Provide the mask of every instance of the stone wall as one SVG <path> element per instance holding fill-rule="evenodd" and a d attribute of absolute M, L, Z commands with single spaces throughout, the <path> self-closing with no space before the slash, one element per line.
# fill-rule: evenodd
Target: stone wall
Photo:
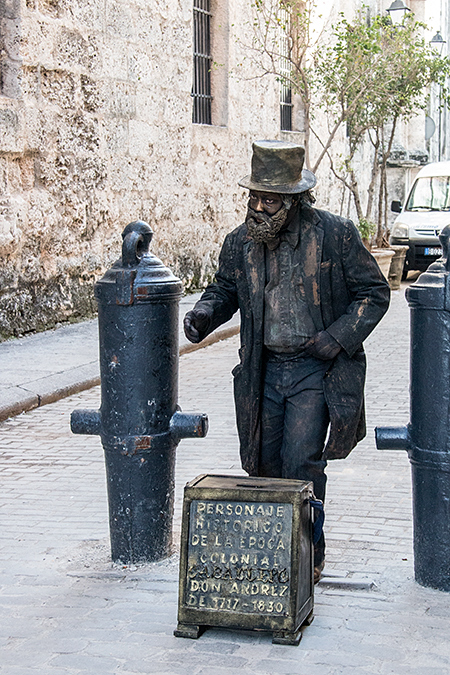
<path fill-rule="evenodd" d="M 0 9 L 3 32 L 3 46 L 0 59 L 2 90 L 0 103 L 0 335 L 6 337 L 91 315 L 95 310 L 92 294 L 93 281 L 119 256 L 122 230 L 130 220 L 143 219 L 155 229 L 152 250 L 182 278 L 187 289 L 200 287 L 212 276 L 224 234 L 242 221 L 245 206 L 244 193 L 237 185 L 237 180 L 248 172 L 253 139 L 279 136 L 278 87 L 271 79 L 249 81 L 228 75 L 242 57 L 236 39 L 250 17 L 246 0 L 229 3 L 212 0 L 215 29 L 213 45 L 219 55 L 213 74 L 214 101 L 212 126 L 192 125 L 192 3 L 170 0 L 26 0 L 1 0 Z"/>

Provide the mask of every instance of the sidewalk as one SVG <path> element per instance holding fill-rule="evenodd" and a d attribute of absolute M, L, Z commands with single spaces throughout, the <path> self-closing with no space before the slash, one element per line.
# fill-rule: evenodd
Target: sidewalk
<path fill-rule="evenodd" d="M 100 383 L 98 359 L 98 324 L 96 319 L 60 327 L 56 329 L 0 343 L 0 422 L 8 417 L 47 404 L 96 385 Z M 200 348 L 188 342 L 182 328 L 182 320 L 185 314 L 195 304 L 201 293 L 183 296 L 180 302 L 179 341 L 181 354 Z M 231 336 L 238 332 L 239 320 L 237 314 L 233 319 L 219 328 L 204 341 L 203 346 Z"/>
<path fill-rule="evenodd" d="M 0 674 L 5 675 L 304 675 L 447 675 L 450 671 L 450 594 L 420 587 L 413 580 L 410 469 L 406 452 L 377 451 L 372 430 L 375 425 L 402 425 L 408 420 L 409 316 L 403 288 L 393 295 L 390 311 L 366 343 L 369 364 L 367 384 L 368 436 L 346 460 L 329 463 L 326 530 L 328 546 L 325 576 L 315 589 L 315 621 L 304 629 L 299 647 L 273 646 L 269 635 L 209 629 L 198 641 L 172 637 L 177 617 L 178 553 L 160 563 L 122 568 L 109 562 L 108 520 L 103 452 L 98 437 L 73 436 L 69 429 L 70 412 L 76 408 L 98 408 L 98 386 L 0 423 L 0 617 Z M 211 427 L 206 439 L 185 439 L 178 445 L 176 473 L 175 541 L 179 541 L 182 485 L 200 473 L 241 474 L 233 408 L 230 371 L 237 361 L 237 336 L 180 358 L 180 403 L 183 410 L 208 413 Z"/>

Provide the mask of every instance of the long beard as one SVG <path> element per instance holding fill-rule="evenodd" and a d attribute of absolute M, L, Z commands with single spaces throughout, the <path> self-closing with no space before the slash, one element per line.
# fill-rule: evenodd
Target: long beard
<path fill-rule="evenodd" d="M 247 233 L 255 242 L 262 243 L 266 243 L 275 239 L 285 224 L 289 210 L 292 204 L 292 199 L 283 200 L 283 205 L 276 214 L 270 216 L 264 212 L 257 212 L 248 207 L 247 213 L 245 221 L 247 226 Z"/>

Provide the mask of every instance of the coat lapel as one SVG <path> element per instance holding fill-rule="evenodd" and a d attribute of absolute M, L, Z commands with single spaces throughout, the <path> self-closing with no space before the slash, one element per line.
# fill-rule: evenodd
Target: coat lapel
<path fill-rule="evenodd" d="M 303 262 L 303 281 L 306 298 L 311 316 L 318 332 L 324 329 L 320 300 L 320 268 L 322 256 L 323 237 L 324 235 L 323 229 L 320 225 L 320 218 L 313 209 L 306 207 L 300 213 L 301 224 L 300 247 L 301 259 Z"/>
<path fill-rule="evenodd" d="M 245 269 L 248 283 L 250 299 L 254 321 L 255 333 L 262 331 L 263 323 L 264 292 L 265 282 L 265 263 L 264 244 L 258 243 L 250 240 L 244 244 L 244 253 Z"/>

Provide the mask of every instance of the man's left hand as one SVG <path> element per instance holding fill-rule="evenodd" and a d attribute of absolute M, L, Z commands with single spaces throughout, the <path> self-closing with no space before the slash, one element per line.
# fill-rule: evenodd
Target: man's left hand
<path fill-rule="evenodd" d="M 304 350 L 309 355 L 324 360 L 330 360 L 336 357 L 341 350 L 341 345 L 325 330 L 319 332 L 308 341 L 304 346 Z"/>

